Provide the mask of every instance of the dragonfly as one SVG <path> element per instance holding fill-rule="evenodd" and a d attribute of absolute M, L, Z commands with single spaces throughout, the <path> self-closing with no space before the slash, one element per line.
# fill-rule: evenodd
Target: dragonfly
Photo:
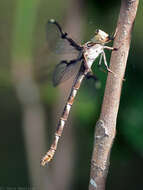
<path fill-rule="evenodd" d="M 79 89 L 84 78 L 92 78 L 97 81 L 97 77 L 93 74 L 91 68 L 95 60 L 99 57 L 99 65 L 101 65 L 102 59 L 104 60 L 104 64 L 108 72 L 110 72 L 114 75 L 116 74 L 111 70 L 110 69 L 107 63 L 106 56 L 104 50 L 107 49 L 112 51 L 114 50 L 118 50 L 118 48 L 117 48 L 106 46 L 106 44 L 114 40 L 116 33 L 112 36 L 111 36 L 105 32 L 99 29 L 95 31 L 94 37 L 89 41 L 82 45 L 77 44 L 73 39 L 69 37 L 69 35 L 65 32 L 63 30 L 59 23 L 56 20 L 52 19 L 47 23 L 55 25 L 60 35 L 61 39 L 66 40 L 69 44 L 71 46 L 78 52 L 78 57 L 69 61 L 64 60 L 59 63 L 55 68 L 54 72 L 53 73 L 53 85 L 56 86 L 60 84 L 62 82 L 66 80 L 67 76 L 71 69 L 73 65 L 75 65 L 79 62 L 81 63 L 80 68 L 76 76 L 74 81 L 68 98 L 65 106 L 58 123 L 55 133 L 54 140 L 49 150 L 42 159 L 41 161 L 41 165 L 44 166 L 50 162 L 53 158 L 57 148 L 59 140 L 62 134 L 64 127 L 69 115 L 72 106 L 75 98 Z"/>

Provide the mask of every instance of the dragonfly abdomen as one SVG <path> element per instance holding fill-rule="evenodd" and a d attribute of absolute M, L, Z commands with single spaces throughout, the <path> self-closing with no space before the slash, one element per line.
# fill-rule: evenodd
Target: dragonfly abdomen
<path fill-rule="evenodd" d="M 74 100 L 77 94 L 78 89 L 79 89 L 82 82 L 82 81 L 86 75 L 87 73 L 87 71 L 83 72 L 79 72 L 77 76 L 74 84 L 72 88 L 68 99 L 66 104 L 64 108 L 64 110 L 59 121 L 55 134 L 54 141 L 50 148 L 50 149 L 42 159 L 41 161 L 41 165 L 44 166 L 44 165 L 52 160 L 58 145 L 59 139 L 61 137 L 64 127 L 69 115 L 72 105 L 74 102 Z"/>

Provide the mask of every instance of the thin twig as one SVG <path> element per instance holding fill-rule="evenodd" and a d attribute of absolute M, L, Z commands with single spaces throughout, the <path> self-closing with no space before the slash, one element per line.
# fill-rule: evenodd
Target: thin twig
<path fill-rule="evenodd" d="M 126 65 L 130 44 L 131 38 L 131 34 L 136 14 L 139 0 L 121 0 L 121 7 L 117 27 L 117 33 L 116 37 L 114 41 L 114 47 L 118 48 L 119 47 L 118 51 L 112 53 L 110 65 L 110 69 L 116 73 L 118 77 L 115 78 L 111 72 L 108 75 L 105 92 L 101 112 L 100 117 L 96 125 L 95 135 L 94 137 L 95 139 L 91 164 L 91 172 L 89 186 L 89 190 L 105 190 L 106 179 L 108 171 L 110 153 L 116 130 L 116 122 L 119 105 L 122 85 L 123 82 Z"/>

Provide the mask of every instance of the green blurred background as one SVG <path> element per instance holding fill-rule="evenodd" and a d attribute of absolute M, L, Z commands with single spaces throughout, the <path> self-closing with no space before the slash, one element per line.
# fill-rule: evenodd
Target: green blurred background
<path fill-rule="evenodd" d="M 96 65 L 92 67 L 100 81 L 100 88 L 95 88 L 94 82 L 84 82 L 77 97 L 62 137 L 55 157 L 48 167 L 44 168 L 40 167 L 40 159 L 48 149 L 52 141 L 55 128 L 59 117 L 62 110 L 71 86 L 71 81 L 61 85 L 57 88 L 52 87 L 50 81 L 51 68 L 60 60 L 52 59 L 47 48 L 45 25 L 48 19 L 54 18 L 60 22 L 65 30 L 78 42 L 83 43 L 89 40 L 97 28 L 101 28 L 108 33 L 112 34 L 115 29 L 118 17 L 120 6 L 120 1 L 111 0 L 107 1 L 90 0 L 86 1 L 82 0 L 52 0 L 6 0 L 0 2 L 0 108 L 0 122 L 1 126 L 0 139 L 0 148 L 1 152 L 0 161 L 0 190 L 24 190 L 28 189 L 39 190 L 53 190 L 88 189 L 88 183 L 90 171 L 90 162 L 92 151 L 94 131 L 94 127 L 99 115 L 104 91 L 107 74 L 99 70 Z M 132 40 L 124 83 L 122 93 L 117 124 L 117 133 L 112 150 L 111 156 L 109 173 L 107 181 L 107 189 L 125 190 L 128 189 L 132 190 L 143 189 L 143 101 L 143 59 L 142 55 L 143 43 L 143 1 L 140 2 L 132 36 Z M 107 58 L 109 63 L 110 54 L 107 51 Z"/>

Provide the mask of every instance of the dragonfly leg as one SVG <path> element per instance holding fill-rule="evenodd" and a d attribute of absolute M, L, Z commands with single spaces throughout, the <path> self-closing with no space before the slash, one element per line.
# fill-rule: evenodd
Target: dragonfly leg
<path fill-rule="evenodd" d="M 101 71 L 105 72 L 105 71 L 101 66 L 103 55 L 102 53 L 100 56 L 100 57 L 98 65 L 97 65 Z"/>
<path fill-rule="evenodd" d="M 107 71 L 113 73 L 115 77 L 116 74 L 111 70 L 110 69 L 108 66 L 105 53 L 104 50 L 102 54 L 103 54 L 104 63 L 106 67 Z"/>
<path fill-rule="evenodd" d="M 99 63 L 99 67 L 101 65 L 102 61 L 103 54 L 101 54 L 100 56 Z"/>
<path fill-rule="evenodd" d="M 86 78 L 88 79 L 92 79 L 96 81 L 98 81 L 98 79 L 92 72 L 88 72 L 90 73 L 87 73 Z"/>
<path fill-rule="evenodd" d="M 93 74 L 92 71 L 88 73 L 87 72 L 86 79 L 92 79 L 94 82 L 94 87 L 97 89 L 99 89 L 101 85 L 101 84 L 97 77 L 95 77 L 97 76 Z"/>
<path fill-rule="evenodd" d="M 108 47 L 110 46 L 104 46 L 104 49 L 113 50 L 111 51 L 116 51 L 120 48 Z"/>
<path fill-rule="evenodd" d="M 118 28 L 116 28 L 115 32 L 113 32 L 115 33 L 110 36 L 109 37 L 109 38 L 111 41 L 114 40 L 117 34 L 118 30 Z"/>
<path fill-rule="evenodd" d="M 108 72 L 111 72 L 114 76 L 115 77 L 117 78 L 117 74 L 111 70 L 108 66 L 105 53 L 103 50 L 103 55 L 104 63 Z M 125 81 L 124 77 L 123 80 L 124 81 Z"/>
<path fill-rule="evenodd" d="M 82 49 L 83 48 L 74 41 L 74 40 L 67 36 L 69 35 L 65 32 L 63 32 L 62 28 L 58 22 L 53 19 L 50 19 L 48 22 L 48 23 L 55 24 L 57 27 L 61 35 L 61 38 L 67 40 L 71 46 L 73 46 L 76 50 L 81 51 Z"/>

